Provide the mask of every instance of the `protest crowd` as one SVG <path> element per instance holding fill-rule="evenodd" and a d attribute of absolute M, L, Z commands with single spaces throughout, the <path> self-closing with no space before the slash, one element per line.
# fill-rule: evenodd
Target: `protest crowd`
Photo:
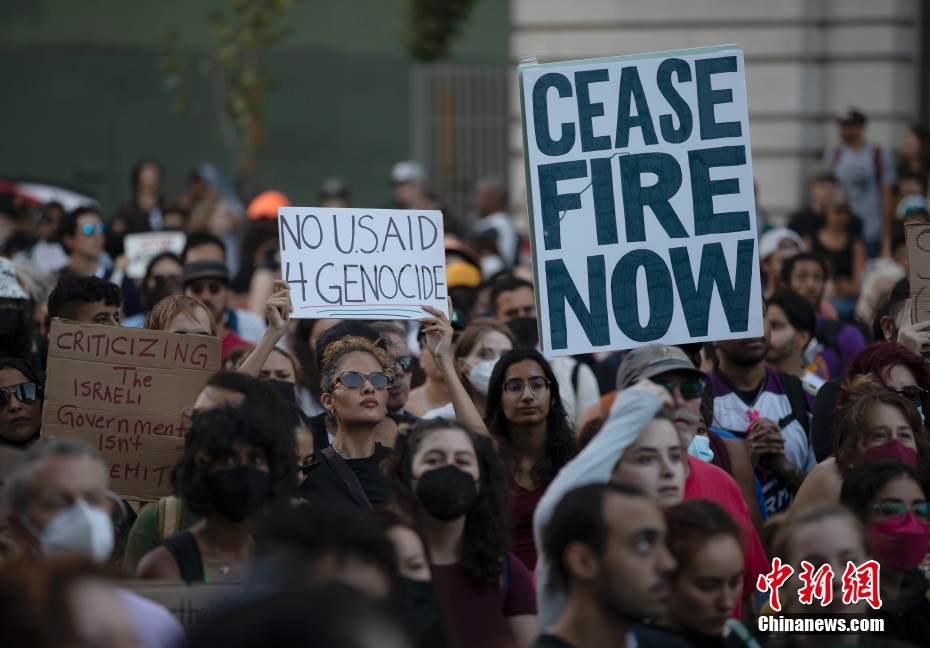
<path fill-rule="evenodd" d="M 132 176 L 132 198 L 111 215 L 92 205 L 67 211 L 59 204 L 3 204 L 0 282 L 0 646 L 35 647 L 301 646 L 449 648 L 762 647 L 815 645 L 930 646 L 930 428 L 926 423 L 930 369 L 921 352 L 930 345 L 930 321 L 917 321 L 909 283 L 905 225 L 929 222 L 930 133 L 915 125 L 894 154 L 869 142 L 866 116 L 852 109 L 837 120 L 842 144 L 827 151 L 810 177 L 808 200 L 783 228 L 759 221 L 758 249 L 763 290 L 764 336 L 546 358 L 542 352 L 528 236 L 511 213 L 507 184 L 491 177 L 475 185 L 472 214 L 453 216 L 433 197 L 423 165 L 407 160 L 391 169 L 387 209 L 444 211 L 447 310 L 426 306 L 415 320 L 298 319 L 279 253 L 278 209 L 291 205 L 286 195 L 270 189 L 243 201 L 213 165 L 196 166 L 183 196 L 165 196 L 159 162 L 142 160 Z M 214 363 L 166 365 L 189 407 L 160 413 L 173 431 L 158 498 L 123 490 L 133 468 L 103 462 L 110 440 L 77 424 L 91 415 L 59 406 L 94 382 L 90 350 L 69 377 L 55 376 L 62 347 L 77 355 L 81 331 L 99 336 L 103 326 L 120 328 L 123 341 L 135 331 L 163 340 L 216 338 Z M 757 616 L 774 611 L 884 620 L 882 634 L 789 636 L 758 631 Z M 183 250 L 149 257 L 142 277 L 130 278 L 126 237 L 152 232 L 183 232 Z M 182 599 L 188 591 L 227 592 L 201 618 L 181 618 L 173 605 L 148 595 L 156 585 Z M 353 199 L 346 183 L 331 179 L 320 188 L 319 206 L 349 207 Z"/>

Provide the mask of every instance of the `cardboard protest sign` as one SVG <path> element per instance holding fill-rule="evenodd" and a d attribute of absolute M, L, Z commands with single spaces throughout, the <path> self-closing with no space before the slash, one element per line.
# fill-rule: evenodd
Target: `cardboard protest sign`
<path fill-rule="evenodd" d="M 632 348 L 652 342 L 686 343 L 763 335 L 761 293 L 743 54 L 734 45 L 690 50 L 560 63 L 520 65 L 519 74 L 525 163 L 541 346 L 549 356 Z"/>
<path fill-rule="evenodd" d="M 224 609 L 240 601 L 245 590 L 244 584 L 199 584 L 189 586 L 172 581 L 146 580 L 128 580 L 118 583 L 123 587 L 164 606 L 174 615 L 186 630 L 204 621 Z"/>
<path fill-rule="evenodd" d="M 42 421 L 42 437 L 80 437 L 99 450 L 108 466 L 112 490 L 128 499 L 154 501 L 170 493 L 170 470 L 182 453 L 186 428 L 181 416 L 183 410 L 191 407 L 208 378 L 220 368 L 220 338 L 73 322 L 56 318 L 52 322 L 49 344 L 46 392 Z"/>
<path fill-rule="evenodd" d="M 912 302 L 911 313 L 911 323 L 930 320 L 930 225 L 923 223 L 913 223 L 905 226 L 910 296 Z M 930 354 L 930 346 L 924 346 L 922 352 L 925 356 Z"/>
<path fill-rule="evenodd" d="M 127 276 L 133 279 L 140 279 L 144 277 L 149 263 L 154 257 L 166 252 L 172 252 L 179 255 L 183 252 L 186 240 L 186 234 L 182 232 L 168 231 L 166 232 L 151 232 L 135 234 L 129 234 L 124 237 L 124 251 L 130 262 L 126 272 Z"/>
<path fill-rule="evenodd" d="M 421 305 L 431 305 L 445 312 L 447 294 L 442 213 L 438 211 L 422 211 L 281 207 L 278 213 L 279 240 L 282 278 L 290 284 L 296 318 L 415 319 L 424 315 Z"/>

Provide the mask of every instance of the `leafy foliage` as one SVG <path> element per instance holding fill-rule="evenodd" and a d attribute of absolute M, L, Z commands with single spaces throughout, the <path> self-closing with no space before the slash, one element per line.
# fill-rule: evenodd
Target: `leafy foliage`
<path fill-rule="evenodd" d="M 415 60 L 428 63 L 449 59 L 450 43 L 460 32 L 477 0 L 406 0 L 407 28 L 406 43 L 410 56 Z"/>
<path fill-rule="evenodd" d="M 257 188 L 258 152 L 264 140 L 263 114 L 268 92 L 275 86 L 272 76 L 262 61 L 263 51 L 285 39 L 291 29 L 279 26 L 280 20 L 294 0 L 228 0 L 226 9 L 212 9 L 209 15 L 214 48 L 210 56 L 201 59 L 197 67 L 201 77 L 211 84 L 214 103 L 214 119 L 237 170 L 237 185 L 241 193 L 248 195 Z M 193 99 L 187 67 L 188 53 L 180 43 L 180 32 L 171 26 L 165 38 L 174 50 L 162 63 L 166 88 L 179 94 L 173 106 L 176 111 L 193 110 L 203 119 L 202 111 Z"/>

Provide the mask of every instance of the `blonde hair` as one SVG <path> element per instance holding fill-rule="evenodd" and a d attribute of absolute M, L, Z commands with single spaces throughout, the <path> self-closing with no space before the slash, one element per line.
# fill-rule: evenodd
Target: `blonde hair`
<path fill-rule="evenodd" d="M 165 331 L 176 316 L 184 314 L 196 320 L 199 310 L 205 312 L 209 320 L 210 331 L 211 335 L 216 336 L 217 332 L 215 320 L 207 307 L 201 302 L 191 297 L 184 295 L 174 295 L 163 298 L 156 304 L 146 317 L 144 329 Z"/>

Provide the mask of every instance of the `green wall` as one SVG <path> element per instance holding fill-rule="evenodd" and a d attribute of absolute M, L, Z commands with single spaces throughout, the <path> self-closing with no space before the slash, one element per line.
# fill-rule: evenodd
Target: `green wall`
<path fill-rule="evenodd" d="M 167 52 L 163 39 L 169 25 L 176 26 L 195 64 L 211 47 L 207 18 L 210 8 L 224 5 L 220 0 L 0 0 L 0 86 L 6 90 L 0 113 L 0 175 L 38 178 L 74 185 L 96 193 L 108 214 L 129 194 L 129 174 L 134 162 L 143 157 L 153 157 L 165 164 L 169 196 L 177 197 L 188 171 L 199 161 L 214 162 L 230 175 L 233 167 L 211 120 L 212 97 L 200 77 L 195 95 L 206 110 L 201 116 L 171 111 L 174 95 L 165 90 L 159 64 Z M 298 0 L 284 19 L 294 29 L 288 39 L 269 53 L 267 60 L 278 83 L 267 104 L 267 142 L 262 152 L 261 183 L 264 188 L 278 188 L 288 193 L 296 204 L 313 204 L 321 181 L 332 174 L 344 177 L 354 189 L 356 204 L 378 206 L 390 196 L 387 175 L 391 164 L 410 155 L 410 68 L 400 40 L 403 29 L 403 0 Z M 508 60 L 508 0 L 480 0 L 453 49 L 453 61 L 467 63 L 506 64 Z"/>

